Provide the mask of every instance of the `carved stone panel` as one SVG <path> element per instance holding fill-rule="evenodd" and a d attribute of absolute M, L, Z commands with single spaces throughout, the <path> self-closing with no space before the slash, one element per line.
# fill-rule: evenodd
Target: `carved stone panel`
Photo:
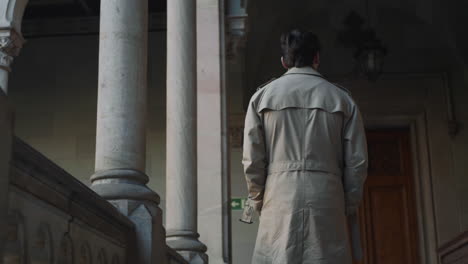
<path fill-rule="evenodd" d="M 119 264 L 120 262 L 119 261 L 119 257 L 116 255 L 114 255 L 112 259 L 112 260 L 111 264 Z"/>
<path fill-rule="evenodd" d="M 79 259 L 78 258 L 79 264 L 90 264 L 92 263 L 92 259 L 91 250 L 89 245 L 86 241 L 85 243 L 81 245 Z"/>
<path fill-rule="evenodd" d="M 65 234 L 62 239 L 59 247 L 58 260 L 58 264 L 73 264 L 73 251 L 74 253 L 73 243 L 71 237 L 67 234 Z"/>
<path fill-rule="evenodd" d="M 19 213 L 14 212 L 9 215 L 7 232 L 8 231 L 6 244 L 4 248 L 3 255 L 3 264 L 21 264 L 26 263 L 26 237 L 23 218 Z"/>
<path fill-rule="evenodd" d="M 104 249 L 101 249 L 98 254 L 97 259 L 97 264 L 107 264 L 108 262 L 107 263 L 107 258 L 106 253 Z"/>
<path fill-rule="evenodd" d="M 133 232 L 133 224 L 113 206 L 83 185 L 77 180 L 62 170 L 28 146 L 16 139 L 12 163 L 9 190 L 9 207 L 11 212 L 8 223 L 9 229 L 8 240 L 2 248 L 0 263 L 7 264 L 70 264 L 108 263 L 110 256 L 117 256 L 112 259 L 113 263 L 121 262 L 126 259 L 129 238 Z"/>
<path fill-rule="evenodd" d="M 41 223 L 33 239 L 31 247 L 30 258 L 32 264 L 46 264 L 53 263 L 53 250 L 52 239 L 49 225 L 45 223 Z"/>

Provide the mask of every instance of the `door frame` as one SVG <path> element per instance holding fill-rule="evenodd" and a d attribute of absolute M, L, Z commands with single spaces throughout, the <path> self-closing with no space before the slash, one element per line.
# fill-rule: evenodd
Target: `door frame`
<path fill-rule="evenodd" d="M 361 79 L 332 78 L 337 82 L 350 89 L 353 97 L 360 106 L 366 129 L 393 128 L 410 128 L 410 142 L 413 171 L 417 224 L 418 224 L 419 262 L 426 264 L 440 264 L 437 252 L 438 247 L 460 233 L 461 227 L 461 206 L 456 176 L 454 170 L 453 144 L 449 130 L 450 111 L 451 106 L 448 79 L 445 73 L 399 73 L 383 73 L 376 82 L 371 82 Z"/>
<path fill-rule="evenodd" d="M 432 177 L 429 154 L 426 116 L 425 112 L 415 116 L 389 116 L 369 118 L 365 120 L 366 125 L 366 129 L 372 129 L 409 128 L 410 145 L 414 194 L 416 213 L 418 240 L 418 255 L 420 263 L 428 263 L 435 264 L 439 263 L 437 252 L 437 239 L 435 209 L 433 198 Z"/>

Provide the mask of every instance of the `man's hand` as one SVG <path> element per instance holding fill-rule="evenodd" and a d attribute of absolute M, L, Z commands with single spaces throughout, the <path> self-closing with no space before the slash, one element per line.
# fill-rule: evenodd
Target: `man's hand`
<path fill-rule="evenodd" d="M 251 205 L 250 200 L 251 199 L 247 199 L 247 200 L 245 203 L 244 209 L 241 217 L 239 220 L 242 222 L 249 224 L 252 224 L 253 222 L 252 220 L 253 216 L 253 212 L 255 211 L 253 206 Z"/>

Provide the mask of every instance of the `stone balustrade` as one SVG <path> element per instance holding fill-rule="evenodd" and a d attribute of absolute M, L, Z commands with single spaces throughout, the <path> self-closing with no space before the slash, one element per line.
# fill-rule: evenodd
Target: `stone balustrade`
<path fill-rule="evenodd" d="M 131 263 L 132 251 L 131 245 L 135 235 L 134 230 L 134 224 L 124 216 L 113 206 L 79 181 L 22 141 L 16 138 L 13 142 L 13 152 L 10 169 L 9 202 L 7 236 L 3 256 L 3 263 L 108 263 L 112 264 L 123 263 Z"/>
<path fill-rule="evenodd" d="M 92 263 L 105 264 L 134 263 L 136 251 L 135 244 L 136 235 L 134 223 L 126 216 L 120 213 L 117 208 L 97 194 L 78 180 L 18 138 L 13 138 L 13 150 L 11 159 L 8 192 L 8 213 L 2 258 L 4 264 L 29 263 L 34 264 L 57 263 L 77 263 L 81 264 Z M 179 264 L 188 264 L 186 260 L 172 248 L 167 246 L 156 250 L 164 252 L 167 258 L 156 263 Z"/>
<path fill-rule="evenodd" d="M 209 13 L 219 20 L 220 8 L 207 2 L 199 6 L 195 0 L 176 0 L 168 2 L 168 114 L 167 191 L 168 233 L 163 226 L 159 195 L 147 186 L 149 179 L 145 172 L 146 150 L 147 100 L 148 0 L 101 0 L 97 125 L 95 173 L 91 177 L 92 184 L 89 188 L 22 141 L 14 137 L 13 120 L 14 112 L 8 101 L 8 78 L 13 58 L 18 55 L 24 41 L 20 28 L 23 12 L 29 0 L 7 0 L 0 3 L 0 22 L 3 26 L 0 33 L 0 264 L 29 263 L 35 264 L 44 263 L 118 263 L 163 264 L 208 263 L 207 247 L 198 240 L 197 179 L 197 51 L 196 35 L 197 29 L 196 8 L 206 10 L 205 4 L 217 12 Z M 207 94 L 219 85 L 220 80 L 211 78 L 213 73 L 205 67 L 200 72 L 210 72 L 203 77 L 209 77 L 212 85 L 205 87 Z M 223 247 L 223 254 L 216 254 L 218 259 L 227 259 L 226 241 L 213 238 L 212 243 Z M 207 179 L 219 181 L 216 167 Z M 220 55 L 215 53 L 216 60 L 208 65 L 219 64 Z M 225 229 L 229 226 L 217 220 L 216 225 Z M 221 203 L 220 195 L 216 196 L 216 208 Z M 205 227 L 211 228 L 211 221 L 205 221 Z M 219 66 L 214 74 L 221 76 Z M 222 32 L 217 24 L 215 29 L 218 33 Z M 224 212 L 217 210 L 215 215 L 219 216 Z M 213 218 L 211 213 L 204 218 Z M 216 41 L 216 48 L 222 46 Z M 215 39 L 221 40 L 220 34 Z"/>
<path fill-rule="evenodd" d="M 439 249 L 439 256 L 441 264 L 461 264 L 468 263 L 468 231 L 461 234 L 454 239 L 442 245 Z"/>

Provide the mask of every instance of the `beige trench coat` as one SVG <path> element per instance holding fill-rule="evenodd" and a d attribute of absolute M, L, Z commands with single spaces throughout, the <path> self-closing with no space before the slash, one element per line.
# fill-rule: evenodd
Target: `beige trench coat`
<path fill-rule="evenodd" d="M 261 88 L 252 96 L 246 116 L 244 135 L 243 165 L 248 187 L 250 201 L 261 215 L 259 228 L 252 263 L 257 264 L 269 263 L 282 264 L 310 263 L 315 264 L 347 264 L 352 262 L 349 240 L 346 224 L 346 214 L 353 214 L 361 202 L 363 185 L 367 174 L 367 150 L 365 134 L 359 110 L 347 91 L 328 82 L 317 72 L 310 67 L 291 69 L 284 75 Z"/>

